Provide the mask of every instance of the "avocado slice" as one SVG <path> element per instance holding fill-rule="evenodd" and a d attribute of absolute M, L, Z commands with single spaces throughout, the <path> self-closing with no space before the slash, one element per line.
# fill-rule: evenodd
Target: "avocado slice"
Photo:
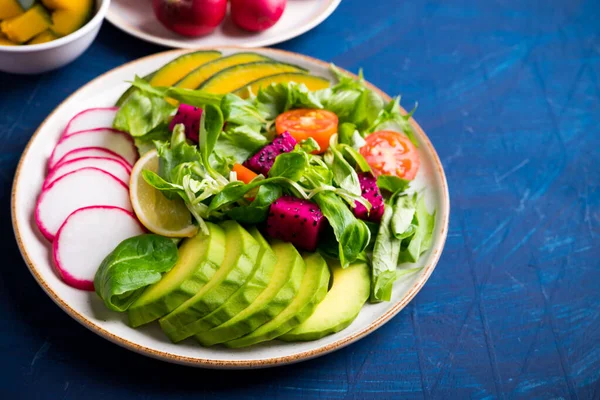
<path fill-rule="evenodd" d="M 248 230 L 251 235 L 260 245 L 260 249 L 253 274 L 245 284 L 241 287 L 218 308 L 211 313 L 201 319 L 194 324 L 196 333 L 208 330 L 221 324 L 229 320 L 238 314 L 252 303 L 265 289 L 268 285 L 273 275 L 274 269 L 277 259 L 268 243 L 255 226 Z"/>
<path fill-rule="evenodd" d="M 306 272 L 304 276 L 298 293 L 290 305 L 274 318 L 246 336 L 224 343 L 227 347 L 236 348 L 243 347 L 270 340 L 278 337 L 286 333 L 306 320 L 313 312 L 316 307 L 327 294 L 330 276 L 330 271 L 325 261 L 320 254 L 316 253 L 302 255 L 306 266 Z"/>
<path fill-rule="evenodd" d="M 349 326 L 356 317 L 369 297 L 370 291 L 370 272 L 366 263 L 356 263 L 344 269 L 339 265 L 332 265 L 333 283 L 331 288 L 323 300 L 317 307 L 313 314 L 304 322 L 278 339 L 286 341 L 303 341 L 316 340 L 328 335 L 339 331 Z M 347 295 L 352 292 L 352 296 Z"/>
<path fill-rule="evenodd" d="M 166 335 L 174 342 L 178 342 L 194 334 L 196 322 L 219 307 L 246 282 L 253 271 L 256 263 L 260 247 L 256 240 L 238 223 L 230 220 L 221 223 L 220 226 L 224 229 L 226 238 L 225 257 L 220 267 L 209 282 L 198 291 L 195 295 L 169 314 L 159 320 L 161 326 Z"/>
<path fill-rule="evenodd" d="M 288 72 L 306 72 L 305 69 L 295 65 L 272 61 L 257 61 L 230 67 L 225 69 L 209 78 L 197 88 L 203 91 L 214 94 L 225 94 L 230 93 L 256 80 L 268 76 Z"/>
<path fill-rule="evenodd" d="M 211 279 L 225 258 L 225 232 L 220 226 L 207 222 L 209 233 L 208 235 L 200 233 L 194 237 L 184 240 L 179 249 L 179 255 L 177 263 L 170 271 L 166 273 L 160 281 L 148 287 L 143 293 L 132 305 L 128 310 L 130 326 L 136 327 L 155 320 L 167 314 L 192 297 Z"/>
<path fill-rule="evenodd" d="M 295 297 L 300 287 L 306 268 L 304 261 L 293 245 L 280 241 L 271 241 L 271 248 L 277 260 L 272 277 L 266 289 L 247 308 L 225 323 L 207 331 L 198 333 L 195 337 L 202 345 L 209 346 L 235 339 L 247 334 L 274 318 L 290 304 Z"/>

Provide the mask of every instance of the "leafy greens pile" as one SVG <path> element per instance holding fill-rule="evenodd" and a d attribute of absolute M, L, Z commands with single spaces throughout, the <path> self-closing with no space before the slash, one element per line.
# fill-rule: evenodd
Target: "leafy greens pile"
<path fill-rule="evenodd" d="M 141 154 L 156 147 L 160 158 L 158 173 L 143 171 L 144 180 L 170 198 L 181 196 L 202 231 L 207 232 L 205 220 L 233 219 L 245 224 L 255 224 L 266 220 L 270 204 L 285 193 L 316 202 L 332 228 L 328 239 L 318 249 L 327 256 L 338 258 L 344 267 L 358 260 L 368 261 L 372 251 L 372 302 L 390 300 L 392 285 L 398 275 L 408 273 L 397 271 L 398 262 L 415 262 L 431 245 L 434 216 L 427 213 L 423 198 L 406 194 L 409 182 L 396 177 L 380 176 L 377 181 L 378 187 L 389 194 L 381 225 L 366 222 L 356 218 L 351 210 L 357 201 L 370 210 L 371 204 L 362 197 L 357 171 L 370 172 L 370 167 L 359 151 L 367 134 L 384 128 L 403 132 L 417 145 L 414 133 L 408 121 L 412 114 L 401 115 L 398 97 L 386 104 L 380 96 L 366 85 L 361 73 L 358 80 L 345 75 L 332 66 L 338 83 L 330 88 L 312 92 L 303 84 L 289 83 L 273 84 L 244 99 L 233 94 L 219 95 L 173 87 L 153 87 L 138 76 L 133 83 L 135 89 L 119 110 L 114 123 L 115 128 L 128 132 L 133 136 Z M 291 152 L 278 155 L 268 176 L 259 176 L 247 184 L 237 180 L 230 167 L 235 163 L 241 163 L 272 140 L 274 120 L 280 114 L 294 108 L 328 109 L 339 117 L 339 133 L 331 138 L 330 147 L 322 156 L 311 154 L 319 145 L 312 139 L 303 141 Z M 188 143 L 182 124 L 169 131 L 169 117 L 177 110 L 173 100 L 202 108 L 198 146 Z"/>

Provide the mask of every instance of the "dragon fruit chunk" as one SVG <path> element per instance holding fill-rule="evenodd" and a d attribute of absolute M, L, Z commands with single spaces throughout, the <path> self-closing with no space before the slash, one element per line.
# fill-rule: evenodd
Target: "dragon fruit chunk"
<path fill-rule="evenodd" d="M 355 203 L 355 207 L 353 210 L 355 216 L 360 219 L 375 222 L 380 222 L 384 212 L 384 203 L 383 198 L 379 189 L 377 186 L 375 177 L 369 173 L 358 173 L 359 181 L 361 185 L 362 196 L 370 202 L 372 206 L 370 213 L 365 206 L 358 202 Z"/>
<path fill-rule="evenodd" d="M 200 120 L 202 113 L 202 109 L 200 108 L 181 103 L 177 112 L 173 118 L 169 125 L 169 130 L 173 131 L 176 124 L 184 124 L 186 136 L 191 140 L 197 143 L 199 139 Z"/>
<path fill-rule="evenodd" d="M 291 243 L 300 249 L 308 251 L 315 251 L 318 243 L 320 234 L 327 223 L 327 222 L 318 206 L 313 202 L 306 200 L 284 195 L 271 204 L 267 221 L 267 232 L 269 236 Z"/>
<path fill-rule="evenodd" d="M 273 141 L 273 142 L 265 146 L 250 158 L 243 163 L 244 166 L 259 174 L 266 176 L 273 165 L 277 155 L 284 153 L 291 152 L 297 144 L 296 140 L 286 131 L 282 134 L 277 136 Z"/>

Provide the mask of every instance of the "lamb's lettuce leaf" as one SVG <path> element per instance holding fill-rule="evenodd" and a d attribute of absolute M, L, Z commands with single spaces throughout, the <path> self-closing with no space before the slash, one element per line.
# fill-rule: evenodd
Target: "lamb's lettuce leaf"
<path fill-rule="evenodd" d="M 375 302 L 388 301 L 391 299 L 392 287 L 396 277 L 396 269 L 401 246 L 401 240 L 395 238 L 391 231 L 390 223 L 394 212 L 392 204 L 388 203 L 386 205 L 374 246 L 372 260 L 371 294 L 370 301 Z"/>
<path fill-rule="evenodd" d="M 178 251 L 176 243 L 170 238 L 152 234 L 146 234 L 127 239 L 120 243 L 102 262 L 95 275 L 94 282 L 95 291 L 109 309 L 121 312 L 126 311 L 129 307 L 142 293 L 148 285 L 158 282 L 161 278 L 162 274 L 171 270 L 178 260 Z"/>
<path fill-rule="evenodd" d="M 400 111 L 400 97 L 398 96 L 393 99 L 383 108 L 377 117 L 372 123 L 366 131 L 370 133 L 381 130 L 391 130 L 404 133 L 417 148 L 419 145 L 413 128 L 410 123 L 410 119 L 416 110 L 416 105 L 414 109 L 406 115 L 402 115 Z"/>
<path fill-rule="evenodd" d="M 377 185 L 380 190 L 390 192 L 388 193 L 394 194 L 403 192 L 407 190 L 410 184 L 410 181 L 402 179 L 395 176 L 381 175 L 377 177 Z"/>
<path fill-rule="evenodd" d="M 399 257 L 399 262 L 417 262 L 421 255 L 430 249 L 432 243 L 436 212 L 435 211 L 431 214 L 427 211 L 424 196 L 421 196 L 416 205 L 416 210 L 413 218 L 414 234 L 403 239 L 402 244 L 402 248 Z"/>
<path fill-rule="evenodd" d="M 339 196 L 329 190 L 315 194 L 314 199 L 323 214 L 333 229 L 336 238 L 338 243 L 338 252 L 341 265 L 345 268 L 357 259 L 361 253 L 365 250 L 370 240 L 370 230 L 362 220 L 357 219 Z"/>
<path fill-rule="evenodd" d="M 231 209 L 225 212 L 229 217 L 241 223 L 248 224 L 257 224 L 266 220 L 270 205 L 282 195 L 282 186 L 275 184 L 265 184 L 260 186 L 257 193 L 252 202 L 248 205 L 243 205 Z"/>

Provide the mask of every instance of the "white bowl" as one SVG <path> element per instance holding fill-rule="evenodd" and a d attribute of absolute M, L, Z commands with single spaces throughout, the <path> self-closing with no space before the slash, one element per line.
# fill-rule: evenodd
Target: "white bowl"
<path fill-rule="evenodd" d="M 93 18 L 84 26 L 71 34 L 56 40 L 42 44 L 18 46 L 0 46 L 0 71 L 19 74 L 37 74 L 60 68 L 73 61 L 83 53 L 91 44 L 96 37 L 110 5 L 110 0 L 96 0 L 96 12 Z"/>

